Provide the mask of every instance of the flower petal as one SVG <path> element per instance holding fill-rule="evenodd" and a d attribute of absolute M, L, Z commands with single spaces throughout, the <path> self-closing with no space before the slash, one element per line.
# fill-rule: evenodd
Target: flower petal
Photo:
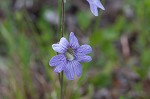
<path fill-rule="evenodd" d="M 64 54 L 61 54 L 57 55 L 51 58 L 50 62 L 49 60 L 49 65 L 52 66 L 58 66 L 58 65 L 66 62 L 66 58 Z"/>
<path fill-rule="evenodd" d="M 95 5 L 103 10 L 105 10 L 104 6 L 102 4 L 99 0 L 94 0 L 94 3 Z"/>
<path fill-rule="evenodd" d="M 59 44 L 53 44 L 52 47 L 53 48 L 55 52 L 61 53 L 65 53 L 68 48 L 69 44 L 69 43 L 66 38 L 62 37 L 60 40 Z"/>
<path fill-rule="evenodd" d="M 78 56 L 80 55 L 76 56 L 76 60 L 80 62 L 90 62 L 92 60 L 91 56 L 85 55 L 84 56 L 82 55 Z"/>
<path fill-rule="evenodd" d="M 60 53 L 65 52 L 63 51 L 65 50 L 61 49 L 59 44 L 53 44 L 52 47 L 55 52 L 59 52 Z"/>
<path fill-rule="evenodd" d="M 70 46 L 74 49 L 78 48 L 80 46 L 78 42 L 78 40 L 72 31 L 70 34 L 69 40 L 70 42 Z"/>
<path fill-rule="evenodd" d="M 93 1 L 89 0 L 87 0 L 90 6 L 90 9 L 92 13 L 96 16 L 98 16 L 98 11 L 97 7 L 94 3 Z"/>
<path fill-rule="evenodd" d="M 63 37 L 61 38 L 59 43 L 62 48 L 67 49 L 68 49 L 69 45 L 69 43 L 67 39 Z"/>
<path fill-rule="evenodd" d="M 57 66 L 56 67 L 54 70 L 54 72 L 59 73 L 63 70 L 66 65 L 65 61 L 64 63 L 60 64 Z"/>
<path fill-rule="evenodd" d="M 78 78 L 79 77 L 80 77 L 82 73 L 82 68 L 81 64 L 77 61 L 73 60 L 75 61 L 72 61 L 72 66 L 74 71 Z"/>
<path fill-rule="evenodd" d="M 68 80 L 74 80 L 74 74 L 75 76 L 73 68 L 71 61 L 70 60 L 64 68 L 64 72 Z"/>
<path fill-rule="evenodd" d="M 88 54 L 92 52 L 92 49 L 90 45 L 84 45 L 80 46 L 77 50 L 75 50 L 76 55 L 84 55 Z"/>

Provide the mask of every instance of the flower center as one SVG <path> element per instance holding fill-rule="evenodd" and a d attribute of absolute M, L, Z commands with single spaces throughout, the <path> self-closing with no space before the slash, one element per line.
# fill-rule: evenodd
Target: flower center
<path fill-rule="evenodd" d="M 67 59 L 67 60 L 72 61 L 74 58 L 74 53 L 72 49 L 70 48 L 66 51 L 65 55 Z"/>

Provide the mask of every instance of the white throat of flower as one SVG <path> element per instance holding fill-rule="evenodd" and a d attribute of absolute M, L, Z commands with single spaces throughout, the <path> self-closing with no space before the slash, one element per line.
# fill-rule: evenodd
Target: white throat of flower
<path fill-rule="evenodd" d="M 71 61 L 74 60 L 74 53 L 72 49 L 70 48 L 66 51 L 65 55 L 67 59 L 67 60 Z"/>

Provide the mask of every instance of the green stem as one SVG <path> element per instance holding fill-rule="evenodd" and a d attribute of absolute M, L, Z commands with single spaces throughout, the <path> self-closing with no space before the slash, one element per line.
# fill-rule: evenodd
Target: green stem
<path fill-rule="evenodd" d="M 63 35 L 61 35 L 63 38 L 64 34 L 65 20 L 65 11 L 64 4 L 64 0 L 62 0 L 61 3 L 61 27 L 60 25 L 61 29 L 61 34 Z M 59 74 L 60 88 L 60 99 L 64 99 L 63 85 L 63 73 L 64 75 L 63 71 L 60 73 Z"/>
<path fill-rule="evenodd" d="M 64 99 L 64 96 L 63 93 L 64 95 L 63 90 L 63 73 L 64 75 L 63 70 L 62 72 L 58 74 L 60 85 L 60 99 Z"/>
<path fill-rule="evenodd" d="M 61 10 L 62 8 L 61 15 L 61 28 L 62 38 L 64 35 L 64 27 L 65 23 L 64 25 L 65 21 L 64 23 L 65 19 L 65 11 L 64 4 L 64 0 L 62 0 L 61 5 Z"/>
<path fill-rule="evenodd" d="M 61 98 L 59 99 L 63 99 L 64 98 L 63 91 L 63 70 L 61 73 Z"/>

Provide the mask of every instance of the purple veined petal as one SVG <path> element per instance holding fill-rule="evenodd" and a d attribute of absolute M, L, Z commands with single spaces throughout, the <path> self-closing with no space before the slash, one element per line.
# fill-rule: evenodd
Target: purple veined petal
<path fill-rule="evenodd" d="M 61 53 L 65 53 L 68 48 L 69 44 L 69 43 L 66 38 L 62 37 L 60 40 L 59 44 L 53 44 L 52 47 L 53 48 L 55 52 Z"/>
<path fill-rule="evenodd" d="M 82 73 L 82 68 L 81 64 L 77 61 L 76 62 L 75 60 L 71 62 L 72 66 L 74 71 L 78 78 L 79 77 L 80 77 Z"/>
<path fill-rule="evenodd" d="M 67 48 L 68 50 L 69 44 L 69 43 L 67 39 L 63 37 L 61 38 L 59 43 L 62 48 L 66 50 Z"/>
<path fill-rule="evenodd" d="M 75 75 L 71 61 L 70 60 L 64 68 L 64 72 L 68 80 L 74 80 L 74 75 Z"/>
<path fill-rule="evenodd" d="M 56 67 L 54 70 L 54 72 L 59 73 L 63 70 L 66 65 L 66 62 L 64 62 L 62 63 L 57 66 Z"/>
<path fill-rule="evenodd" d="M 58 66 L 58 65 L 66 62 L 66 58 L 64 54 L 61 54 L 57 55 L 51 58 L 50 62 L 49 60 L 49 65 L 52 66 Z"/>
<path fill-rule="evenodd" d="M 59 53 L 63 53 L 64 51 L 65 50 L 61 49 L 59 44 L 53 44 L 52 47 L 54 51 Z"/>
<path fill-rule="evenodd" d="M 78 40 L 72 31 L 70 34 L 69 40 L 70 42 L 70 46 L 74 49 L 78 48 L 80 46 L 78 42 Z"/>
<path fill-rule="evenodd" d="M 101 10 L 105 10 L 104 6 L 102 4 L 99 0 L 94 0 L 94 2 L 97 7 L 103 9 Z"/>
<path fill-rule="evenodd" d="M 92 49 L 90 45 L 83 45 L 81 46 L 77 49 L 75 51 L 76 55 L 84 55 L 88 54 L 92 52 Z"/>
<path fill-rule="evenodd" d="M 98 16 L 98 9 L 96 5 L 95 5 L 93 1 L 89 0 L 87 0 L 89 3 L 91 12 L 96 16 Z"/>
<path fill-rule="evenodd" d="M 86 55 L 82 56 L 84 55 L 77 55 L 76 58 L 77 61 L 80 62 L 90 62 L 92 60 L 91 56 Z"/>
<path fill-rule="evenodd" d="M 93 4 L 93 0 L 87 0 L 89 4 Z"/>

